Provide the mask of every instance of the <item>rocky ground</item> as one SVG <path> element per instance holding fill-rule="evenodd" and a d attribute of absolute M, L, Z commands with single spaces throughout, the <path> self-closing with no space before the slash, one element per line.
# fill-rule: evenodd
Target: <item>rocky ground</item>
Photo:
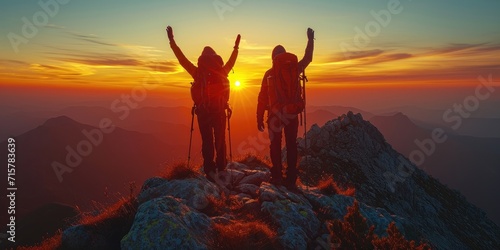
<path fill-rule="evenodd" d="M 283 187 L 269 184 L 270 173 L 268 164 L 253 157 L 248 157 L 240 162 L 231 163 L 226 171 L 220 174 L 217 183 L 210 182 L 197 171 L 180 166 L 165 176 L 149 178 L 143 185 L 138 195 L 117 207 L 114 214 L 89 223 L 83 223 L 62 231 L 61 246 L 66 249 L 197 249 L 233 247 L 243 248 L 326 249 L 333 247 L 328 224 L 335 220 L 342 220 L 356 199 L 359 203 L 359 210 L 369 225 L 373 225 L 375 234 L 385 236 L 389 225 L 392 221 L 406 238 L 418 242 L 425 240 L 435 249 L 500 249 L 500 228 L 486 217 L 484 212 L 469 203 L 457 192 L 449 189 L 417 168 L 388 144 L 378 130 L 359 115 L 349 113 L 327 123 L 322 127 L 314 126 L 307 134 L 307 140 L 299 140 L 299 147 L 301 152 L 300 171 L 301 183 L 298 192 L 292 192 Z M 333 180 L 334 189 L 314 187 L 323 180 Z M 229 242 L 237 238 L 241 242 Z M 241 239 L 234 235 L 242 235 Z"/>

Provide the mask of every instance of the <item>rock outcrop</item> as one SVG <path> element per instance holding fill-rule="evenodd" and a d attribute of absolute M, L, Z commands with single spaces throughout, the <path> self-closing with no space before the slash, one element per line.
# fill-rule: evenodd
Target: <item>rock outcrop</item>
<path fill-rule="evenodd" d="M 262 222 L 274 231 L 273 247 L 285 249 L 312 249 L 328 247 L 328 221 L 343 218 L 356 199 L 359 203 L 360 212 L 375 229 L 375 234 L 384 235 L 389 224 L 394 222 L 407 239 L 419 241 L 425 239 L 436 249 L 500 249 L 500 229 L 486 217 L 483 212 L 469 203 L 458 193 L 449 189 L 417 168 L 392 148 L 377 129 L 359 115 L 349 113 L 326 123 L 323 127 L 313 126 L 307 134 L 307 140 L 299 140 L 299 147 L 302 155 L 300 164 L 301 180 L 307 185 L 299 185 L 299 191 L 292 192 L 281 186 L 275 186 L 269 183 L 269 166 L 251 157 L 239 163 L 230 163 L 226 172 L 221 173 L 214 184 L 201 175 L 194 178 L 180 179 L 152 178 L 146 181 L 137 197 L 137 210 L 131 227 L 118 243 L 122 249 L 202 249 L 217 248 L 213 241 L 217 236 L 216 225 L 227 225 L 242 220 Z M 97 249 L 103 247 L 105 241 L 100 240 L 89 246 L 88 238 L 96 233 L 76 226 L 63 231 L 62 246 L 79 246 L 78 240 L 88 240 L 83 245 Z M 338 193 L 327 193 L 313 186 L 325 177 L 334 178 L 341 188 L 355 188 L 354 197 Z"/>
<path fill-rule="evenodd" d="M 385 220 L 375 214 L 370 214 L 365 211 L 364 216 L 375 225 L 386 224 L 385 219 L 393 220 L 400 223 L 399 227 L 409 239 L 427 239 L 433 245 L 441 249 L 492 249 L 500 247 L 500 230 L 498 226 L 488 219 L 483 211 L 471 204 L 458 192 L 450 189 L 418 168 L 407 159 L 392 148 L 385 140 L 382 134 L 370 122 L 363 120 L 360 114 L 349 113 L 326 123 L 323 127 L 314 126 L 307 132 L 306 140 L 302 140 L 298 143 L 303 155 L 300 165 L 303 179 L 312 179 L 318 175 L 326 174 L 333 175 L 337 182 L 355 187 L 356 193 L 355 198 L 365 205 L 379 209 Z M 381 228 L 377 227 L 379 234 Z"/>

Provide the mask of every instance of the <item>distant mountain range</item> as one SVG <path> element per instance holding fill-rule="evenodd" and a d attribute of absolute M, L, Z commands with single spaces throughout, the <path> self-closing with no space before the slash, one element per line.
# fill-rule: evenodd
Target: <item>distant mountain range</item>
<path fill-rule="evenodd" d="M 493 102 L 486 106 L 482 106 L 477 110 L 473 112 L 469 112 L 471 117 L 463 118 L 460 126 L 455 131 L 451 127 L 452 123 L 446 122 L 443 118 L 446 110 L 422 108 L 411 106 L 396 107 L 376 113 L 383 116 L 393 115 L 401 112 L 411 118 L 414 123 L 422 127 L 431 129 L 437 127 L 441 127 L 447 130 L 451 133 L 479 137 L 495 137 L 500 138 L 500 111 L 500 102 Z"/>
<path fill-rule="evenodd" d="M 82 207 L 88 206 L 90 200 L 105 200 L 105 193 L 110 194 L 117 191 L 128 193 L 128 181 L 143 179 L 158 171 L 150 168 L 160 164 L 186 161 L 189 142 L 189 131 L 191 119 L 191 109 L 187 107 L 148 107 L 132 109 L 124 119 L 120 119 L 120 114 L 103 107 L 73 106 L 49 113 L 25 112 L 10 113 L 6 122 L 2 123 L 3 141 L 9 135 L 15 135 L 18 142 L 19 178 L 23 177 L 23 185 L 44 187 L 38 191 L 27 195 L 30 199 L 29 207 L 53 201 L 76 204 Z M 500 224 L 500 196 L 491 190 L 499 189 L 500 161 L 498 150 L 500 146 L 500 139 L 463 136 L 456 131 L 451 131 L 446 142 L 438 145 L 434 154 L 425 157 L 425 161 L 420 167 L 447 185 L 460 191 L 472 202 L 485 210 L 496 223 Z M 360 113 L 377 127 L 393 147 L 406 156 L 418 148 L 415 144 L 415 139 L 423 140 L 430 137 L 433 126 L 431 122 L 425 123 L 399 112 L 393 112 L 388 115 L 378 115 L 352 107 L 330 106 L 312 106 L 307 109 L 307 126 L 314 124 L 322 125 L 333 118 L 352 109 Z M 96 129 L 102 119 L 109 119 L 117 128 L 87 157 L 83 157 L 82 163 L 70 173 L 65 174 L 63 183 L 59 184 L 51 164 L 55 161 L 63 163 L 67 154 L 66 146 L 76 147 L 79 141 L 86 138 L 81 131 Z M 235 158 L 250 152 L 268 156 L 268 135 L 258 133 L 253 115 L 235 113 L 231 121 L 232 149 Z M 200 137 L 195 117 L 193 134 L 192 157 L 194 164 L 200 165 L 201 161 Z M 107 169 L 110 162 L 120 162 L 121 169 Z M 473 118 L 488 124 L 495 118 Z M 91 188 L 84 184 L 89 182 L 95 183 Z M 303 127 L 299 127 L 299 137 L 303 132 Z M 149 167 L 143 168 L 145 159 Z M 51 120 L 43 117 L 53 115 Z M 86 192 L 81 192 L 81 187 L 85 187 Z M 72 192 L 82 194 L 75 197 Z M 414 109 L 413 114 L 419 113 Z M 463 128 L 467 128 L 466 121 Z"/>
<path fill-rule="evenodd" d="M 102 138 L 98 134 L 99 128 L 77 122 L 66 116 L 59 116 L 48 120 L 41 125 L 25 133 L 15 137 L 16 142 L 16 184 L 19 189 L 18 193 L 17 214 L 21 215 L 27 211 L 50 202 L 61 202 L 87 209 L 92 206 L 92 201 L 103 203 L 115 198 L 119 192 L 123 195 L 129 195 L 129 183 L 134 181 L 139 185 L 146 178 L 157 173 L 161 166 L 169 160 L 168 155 L 179 154 L 179 147 L 170 146 L 151 135 L 127 130 L 117 127 L 110 133 L 101 132 Z M 1 143 L 3 148 L 7 148 L 6 141 Z M 6 162 L 5 155 L 1 155 L 2 161 Z M 5 205 L 6 199 L 2 199 L 2 205 Z M 57 171 L 61 172 L 58 177 Z"/>
<path fill-rule="evenodd" d="M 401 113 L 392 115 L 371 117 L 370 121 L 380 130 L 387 140 L 395 149 L 411 159 L 412 152 L 418 151 L 423 153 L 414 153 L 415 161 L 420 161 L 419 155 L 424 155 L 423 162 L 419 167 L 423 169 L 428 173 L 450 187 L 459 190 L 470 201 L 485 210 L 496 223 L 500 225 L 500 194 L 492 190 L 500 190 L 500 145 L 500 138 L 483 138 L 451 134 L 445 134 L 449 138 L 443 143 L 435 143 L 434 153 L 428 155 L 414 142 L 417 140 L 428 149 L 431 149 L 430 144 L 426 144 L 432 136 L 432 130 L 418 126 L 407 116 Z"/>

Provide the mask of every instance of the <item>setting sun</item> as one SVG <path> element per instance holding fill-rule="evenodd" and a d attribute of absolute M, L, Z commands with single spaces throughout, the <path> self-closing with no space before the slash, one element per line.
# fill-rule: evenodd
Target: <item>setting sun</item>
<path fill-rule="evenodd" d="M 240 81 L 236 81 L 234 84 L 234 85 L 236 88 L 240 88 L 241 86 L 241 85 Z"/>

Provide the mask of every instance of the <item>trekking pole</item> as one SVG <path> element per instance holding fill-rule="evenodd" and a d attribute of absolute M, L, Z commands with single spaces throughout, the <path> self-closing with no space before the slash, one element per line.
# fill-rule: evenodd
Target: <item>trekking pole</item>
<path fill-rule="evenodd" d="M 231 134 L 230 123 L 230 119 L 232 115 L 232 111 L 230 107 L 228 105 L 227 109 L 228 113 L 227 115 L 228 125 L 228 131 L 229 147 L 230 160 L 231 162 L 233 161 L 232 154 L 232 149 Z"/>
<path fill-rule="evenodd" d="M 306 110 L 306 82 L 309 82 L 305 73 L 305 69 L 303 69 L 302 74 L 303 88 L 303 92 L 304 110 L 303 120 L 304 124 L 304 134 L 305 146 L 305 150 L 306 152 L 308 147 L 307 144 L 307 129 Z"/>
<path fill-rule="evenodd" d="M 188 169 L 190 165 L 191 151 L 192 141 L 192 137 L 194 129 L 193 127 L 194 125 L 194 116 L 196 108 L 196 104 L 195 106 L 194 104 L 191 110 L 192 117 L 191 121 L 190 136 L 189 145 L 188 158 L 187 165 Z"/>

